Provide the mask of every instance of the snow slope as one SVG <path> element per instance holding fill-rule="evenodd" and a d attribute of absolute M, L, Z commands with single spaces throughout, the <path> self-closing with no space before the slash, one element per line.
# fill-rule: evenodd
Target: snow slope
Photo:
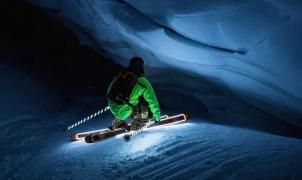
<path fill-rule="evenodd" d="M 70 142 L 64 133 L 60 132 L 61 124 L 59 120 L 63 121 L 66 117 L 56 117 L 56 123 L 50 123 L 42 119 L 35 119 L 24 121 L 1 128 L 8 129 L 10 133 L 1 132 L 1 136 L 8 137 L 1 140 L 1 144 L 6 144 L 5 149 L 1 149 L 1 177 L 5 179 L 185 179 L 271 179 L 301 179 L 302 157 L 301 153 L 302 145 L 301 140 L 242 129 L 204 123 L 199 119 L 192 118 L 189 123 L 166 128 L 151 129 L 134 138 L 131 142 L 127 143 L 120 138 L 116 138 L 92 145 L 82 142 Z M 103 120 L 91 123 L 85 128 L 98 127 L 104 127 L 110 118 L 106 116 Z M 15 132 L 16 127 L 22 131 Z"/>

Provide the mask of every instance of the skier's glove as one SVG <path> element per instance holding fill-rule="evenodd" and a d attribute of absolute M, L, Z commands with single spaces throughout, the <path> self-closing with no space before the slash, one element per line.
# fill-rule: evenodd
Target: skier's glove
<path fill-rule="evenodd" d="M 156 122 L 154 123 L 160 122 L 160 119 L 156 119 L 153 115 L 152 120 Z"/>

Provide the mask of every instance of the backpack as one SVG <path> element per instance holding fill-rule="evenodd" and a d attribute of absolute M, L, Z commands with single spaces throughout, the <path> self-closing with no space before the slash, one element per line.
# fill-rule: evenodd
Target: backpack
<path fill-rule="evenodd" d="M 125 70 L 123 71 L 117 75 L 113 83 L 112 84 L 107 96 L 110 100 L 118 104 L 126 104 L 130 105 L 129 100 L 132 90 L 138 79 L 137 75 L 129 71 Z"/>

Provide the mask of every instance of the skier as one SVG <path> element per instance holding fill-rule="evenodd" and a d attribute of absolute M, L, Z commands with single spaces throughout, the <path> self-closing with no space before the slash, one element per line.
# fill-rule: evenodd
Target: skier
<path fill-rule="evenodd" d="M 130 127 L 130 130 L 138 130 L 144 126 L 150 119 L 154 120 L 156 122 L 160 121 L 160 109 L 159 104 L 154 91 L 151 84 L 144 75 L 144 61 L 139 57 L 134 57 L 130 59 L 129 66 L 120 72 L 113 80 L 110 84 L 107 92 L 108 104 L 112 113 L 115 118 L 112 122 L 112 125 L 108 128 L 112 130 L 121 127 L 128 128 L 126 121 L 130 116 L 133 120 Z"/>

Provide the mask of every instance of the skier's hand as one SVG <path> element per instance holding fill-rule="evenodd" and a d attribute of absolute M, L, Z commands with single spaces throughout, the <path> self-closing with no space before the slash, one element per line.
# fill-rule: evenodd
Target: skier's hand
<path fill-rule="evenodd" d="M 160 122 L 160 119 L 156 119 L 153 115 L 152 120 L 156 122 L 154 123 Z"/>

